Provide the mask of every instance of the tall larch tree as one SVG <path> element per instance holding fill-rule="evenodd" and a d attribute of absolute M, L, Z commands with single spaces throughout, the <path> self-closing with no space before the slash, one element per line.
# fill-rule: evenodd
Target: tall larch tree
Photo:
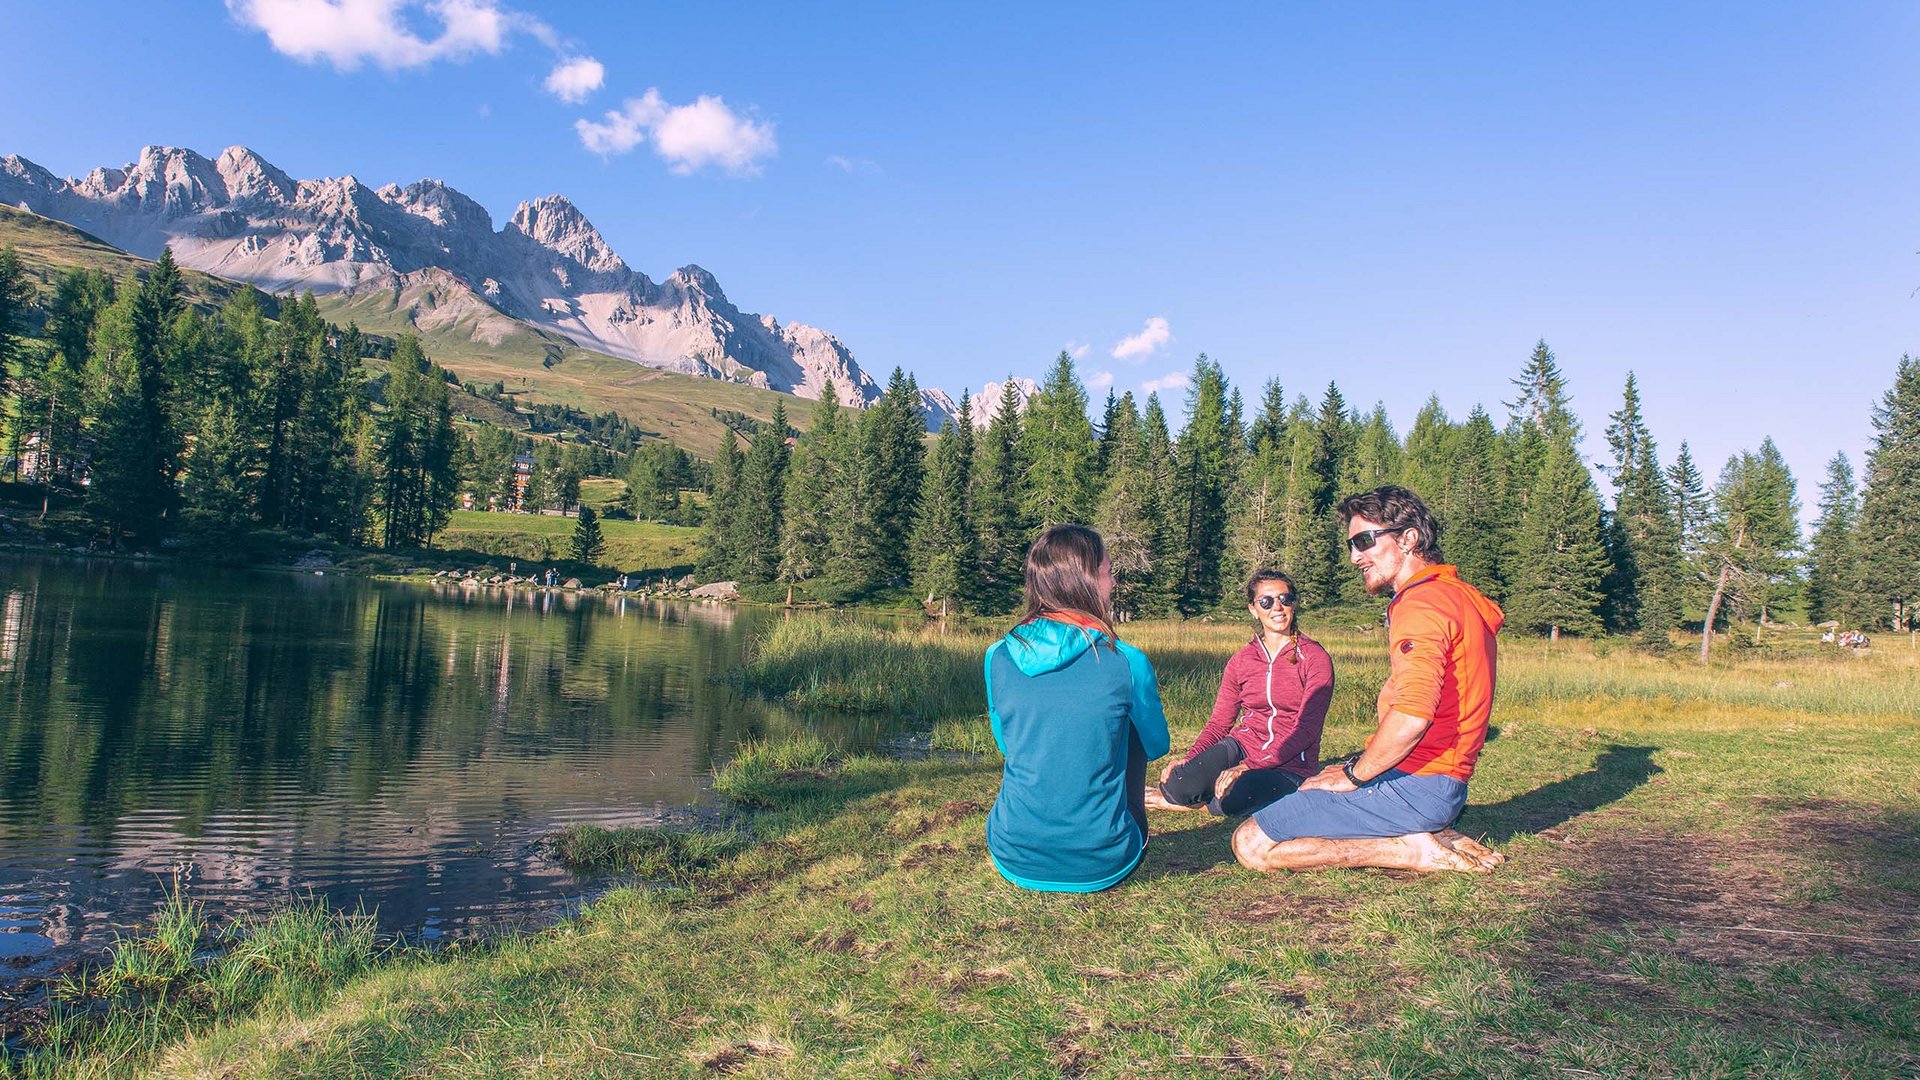
<path fill-rule="evenodd" d="M 1022 487 L 1027 470 L 1022 452 L 1021 419 L 1017 389 L 1011 376 L 1002 383 L 1001 397 L 979 443 L 972 479 L 970 498 L 976 542 L 982 605 L 988 610 L 1008 611 L 1015 605 L 1023 585 L 1024 559 L 1031 532 L 1024 513 Z"/>
<path fill-rule="evenodd" d="M 1181 535 L 1176 596 L 1179 611 L 1191 615 L 1210 610 L 1220 601 L 1220 572 L 1227 531 L 1227 496 L 1232 478 L 1228 472 L 1233 437 L 1227 405 L 1227 382 L 1219 365 L 1203 354 L 1196 360 L 1188 394 L 1188 419 L 1174 448 L 1175 479 L 1173 520 Z"/>
<path fill-rule="evenodd" d="M 1060 524 L 1084 524 L 1092 519 L 1098 492 L 1098 451 L 1087 415 L 1088 399 L 1076 373 L 1071 355 L 1063 351 L 1058 355 L 1038 394 L 1029 402 L 1022 429 L 1023 456 L 1029 464 L 1024 511 L 1026 518 L 1042 528 Z"/>
<path fill-rule="evenodd" d="M 790 454 L 787 442 L 788 422 L 783 402 L 776 402 L 770 422 L 758 428 L 742 466 L 737 525 L 737 571 L 741 581 L 762 583 L 775 580 L 780 563 L 784 503 Z"/>
<path fill-rule="evenodd" d="M 1861 595 L 1875 610 L 1873 618 L 1878 625 L 1901 630 L 1920 628 L 1920 359 L 1904 355 L 1898 363 L 1894 382 L 1872 414 L 1875 437 L 1867 455 L 1860 528 Z"/>
<path fill-rule="evenodd" d="M 835 388 L 829 379 L 813 409 L 808 431 L 798 439 L 787 473 L 778 580 L 795 586 L 822 575 L 828 567 L 831 538 L 831 509 L 844 427 L 843 414 Z"/>
<path fill-rule="evenodd" d="M 1555 641 L 1563 631 L 1590 636 L 1600 631 L 1600 588 L 1607 561 L 1599 538 L 1600 512 L 1598 498 L 1586 468 L 1569 447 L 1554 443 L 1540 471 L 1520 527 L 1519 556 L 1512 569 L 1511 594 L 1507 607 L 1510 622 L 1518 628 L 1544 632 Z"/>
<path fill-rule="evenodd" d="M 1864 614 L 1858 593 L 1860 581 L 1857 536 L 1859 521 L 1859 503 L 1852 464 L 1844 453 L 1837 454 L 1828 464 L 1827 477 L 1820 489 L 1820 514 L 1810 543 L 1807 582 L 1807 604 L 1810 617 L 1814 622 L 1837 621 L 1847 628 L 1857 628 Z"/>
<path fill-rule="evenodd" d="M 973 450 L 970 410 L 963 405 L 959 425 L 949 421 L 927 458 L 913 541 L 913 577 L 916 593 L 924 593 L 930 609 L 945 615 L 957 608 L 973 582 L 976 548 L 968 510 L 968 501 Z"/>
<path fill-rule="evenodd" d="M 1460 576 L 1497 602 L 1507 601 L 1506 536 L 1515 526 L 1502 490 L 1500 438 L 1487 411 L 1477 405 L 1452 440 L 1451 467 L 1444 485 L 1442 535 L 1445 555 L 1458 569 Z"/>
<path fill-rule="evenodd" d="M 1666 477 L 1660 465 L 1655 444 L 1642 416 L 1636 378 L 1630 371 L 1624 390 L 1622 408 L 1611 414 L 1606 436 L 1615 461 L 1609 471 L 1616 496 L 1607 534 L 1609 569 L 1604 588 L 1610 625 L 1620 632 L 1638 632 L 1647 645 L 1661 649 L 1668 645 L 1670 633 L 1680 622 L 1683 580 L 1679 530 Z"/>
<path fill-rule="evenodd" d="M 696 574 L 709 580 L 738 580 L 740 554 L 737 545 L 739 535 L 740 501 L 744 460 L 736 443 L 733 431 L 729 428 L 722 431 L 719 455 L 712 467 L 709 505 L 700 536 Z"/>

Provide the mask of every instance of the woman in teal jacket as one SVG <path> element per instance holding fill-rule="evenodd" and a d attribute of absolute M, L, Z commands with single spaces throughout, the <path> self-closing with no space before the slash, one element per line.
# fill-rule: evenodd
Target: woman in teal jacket
<path fill-rule="evenodd" d="M 1030 546 L 1025 567 L 1026 608 L 1020 623 L 986 652 L 985 675 L 991 728 L 1005 760 L 1001 790 L 987 819 L 988 848 L 996 868 L 1010 883 L 1036 891 L 1089 892 L 1109 888 L 1134 871 L 1148 839 L 1143 792 L 1146 764 L 1169 750 L 1169 737 L 1153 669 L 1143 653 L 1118 639 L 1110 619 L 1111 569 L 1100 534 L 1084 526 L 1066 525 L 1049 529 Z"/>

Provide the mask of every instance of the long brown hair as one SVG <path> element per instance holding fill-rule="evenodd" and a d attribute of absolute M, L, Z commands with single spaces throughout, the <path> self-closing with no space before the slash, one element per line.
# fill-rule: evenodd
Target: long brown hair
<path fill-rule="evenodd" d="M 1109 640 L 1117 640 L 1110 610 L 1102 597 L 1098 581 L 1100 565 L 1107 559 L 1104 541 L 1098 532 L 1086 526 L 1069 524 L 1048 528 L 1030 545 L 1025 562 L 1025 609 L 1020 619 L 1021 624 L 1055 613 L 1082 616 L 1105 632 Z"/>

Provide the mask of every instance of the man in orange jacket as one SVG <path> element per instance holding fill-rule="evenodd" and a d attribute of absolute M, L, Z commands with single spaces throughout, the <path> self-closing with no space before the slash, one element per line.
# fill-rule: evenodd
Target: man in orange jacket
<path fill-rule="evenodd" d="M 1256 812 L 1234 833 L 1233 848 L 1242 865 L 1263 871 L 1373 866 L 1425 871 L 1490 872 L 1505 857 L 1450 828 L 1466 802 L 1467 785 L 1485 741 L 1496 678 L 1496 636 L 1504 617 L 1500 609 L 1443 562 L 1435 519 L 1417 495 L 1401 487 L 1387 486 L 1342 500 L 1338 508 L 1346 527 L 1350 557 L 1362 574 L 1368 594 L 1393 593 L 1387 612 L 1390 675 L 1377 700 L 1378 727 L 1362 752 L 1327 767 L 1290 794 Z"/>

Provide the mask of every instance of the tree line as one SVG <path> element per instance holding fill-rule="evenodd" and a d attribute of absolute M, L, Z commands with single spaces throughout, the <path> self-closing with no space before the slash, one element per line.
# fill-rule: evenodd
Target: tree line
<path fill-rule="evenodd" d="M 15 252 L 0 253 L 0 398 L 5 407 L 0 449 L 10 478 L 38 484 L 43 518 L 57 493 L 79 493 L 83 512 L 109 544 L 151 543 L 182 533 L 225 537 L 257 528 L 324 537 L 359 546 L 424 547 L 446 523 L 461 491 L 516 497 L 516 455 L 533 452 L 525 499 L 536 507 L 572 505 L 589 470 L 614 472 L 621 458 L 609 447 L 553 444 L 481 423 L 466 437 L 452 412 L 453 374 L 428 360 L 412 334 L 388 343 L 325 322 L 311 294 L 282 298 L 270 319 L 258 291 L 242 289 L 212 314 L 188 304 L 179 269 L 165 250 L 145 276 L 120 283 L 99 270 L 68 270 L 39 301 Z M 632 428 L 600 418 L 549 409 L 535 418 L 631 440 Z M 387 373 L 369 378 L 363 359 L 385 353 Z"/>
<path fill-rule="evenodd" d="M 1456 421 L 1431 397 L 1401 439 L 1381 406 L 1358 410 L 1330 383 L 1315 401 L 1267 381 L 1253 410 L 1212 359 L 1200 355 L 1189 378 L 1184 426 L 1174 434 L 1159 395 L 1109 394 L 1096 423 L 1071 356 L 1062 353 L 1023 413 L 1009 388 L 987 425 L 976 430 L 965 394 L 960 422 L 923 441 L 913 380 L 896 369 L 880 402 L 863 412 L 841 407 L 831 386 L 815 406 L 808 432 L 790 438 L 783 411 L 742 446 L 727 437 L 713 466 L 699 571 L 710 578 L 800 586 L 851 599 L 909 588 L 931 606 L 981 612 L 1009 612 L 1018 600 L 1025 547 L 1041 528 L 1064 522 L 1091 523 L 1106 536 L 1116 578 L 1115 605 L 1129 616 L 1195 615 L 1231 607 L 1248 572 L 1265 565 L 1291 573 L 1309 611 L 1363 602 L 1361 581 L 1348 567 L 1335 507 L 1341 495 L 1395 482 L 1423 494 L 1442 523 L 1444 551 L 1465 577 L 1507 607 L 1511 626 L 1545 635 L 1628 633 L 1664 649 L 1684 620 L 1700 619 L 1705 636 L 1732 618 L 1763 624 L 1784 605 L 1803 601 L 1812 618 L 1863 627 L 1912 628 L 1920 610 L 1920 363 L 1904 356 L 1879 408 L 1864 491 L 1856 491 L 1845 455 L 1833 461 L 1811 543 L 1802 543 L 1796 482 L 1771 438 L 1730 457 L 1710 486 L 1685 443 L 1665 462 L 1643 416 L 1637 380 L 1630 373 L 1603 435 L 1611 458 L 1598 466 L 1605 493 L 1577 449 L 1583 434 L 1554 353 L 1539 341 L 1519 373 L 1503 425 L 1480 406 Z M 658 463 L 646 466 L 648 492 L 672 489 Z"/>

